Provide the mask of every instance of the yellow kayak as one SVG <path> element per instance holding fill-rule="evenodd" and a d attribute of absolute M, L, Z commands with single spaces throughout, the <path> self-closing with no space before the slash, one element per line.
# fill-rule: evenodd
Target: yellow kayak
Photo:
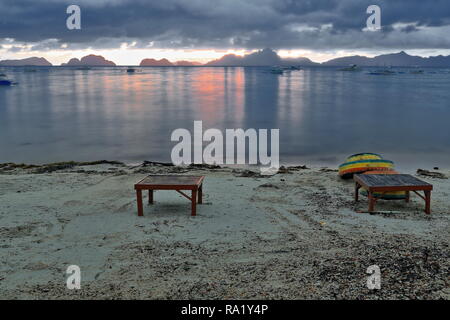
<path fill-rule="evenodd" d="M 381 160 L 382 158 L 382 156 L 378 154 L 372 153 L 358 153 L 360 154 L 355 154 L 348 157 L 346 161 L 347 162 L 351 162 L 363 160 Z"/>

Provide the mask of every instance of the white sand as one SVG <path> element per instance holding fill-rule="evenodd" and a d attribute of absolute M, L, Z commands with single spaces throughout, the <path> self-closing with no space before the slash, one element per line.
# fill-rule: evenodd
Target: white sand
<path fill-rule="evenodd" d="M 414 195 L 409 205 L 402 201 L 379 201 L 377 211 L 395 211 L 381 214 L 356 213 L 355 210 L 367 210 L 367 199 L 361 196 L 358 205 L 353 202 L 353 182 L 339 180 L 336 172 L 323 172 L 318 169 L 300 170 L 267 178 L 238 177 L 229 169 L 191 171 L 187 174 L 205 174 L 204 204 L 198 206 L 197 217 L 190 217 L 190 203 L 174 191 L 159 191 L 155 193 L 155 206 L 144 205 L 145 217 L 137 217 L 133 184 L 149 173 L 162 173 L 180 170 L 169 167 L 133 168 L 104 164 L 93 166 L 76 167 L 43 174 L 33 174 L 32 168 L 0 172 L 0 298 L 74 298 L 126 298 L 163 299 L 180 298 L 283 298 L 287 299 L 326 298 L 374 299 L 378 298 L 423 299 L 449 298 L 449 262 L 450 180 L 422 178 L 435 186 L 432 195 L 432 216 L 423 214 L 424 201 Z M 374 292 L 366 288 L 366 268 L 373 264 L 380 265 L 382 272 L 382 290 Z M 67 290 L 65 269 L 72 264 L 80 266 L 82 274 L 81 290 Z"/>

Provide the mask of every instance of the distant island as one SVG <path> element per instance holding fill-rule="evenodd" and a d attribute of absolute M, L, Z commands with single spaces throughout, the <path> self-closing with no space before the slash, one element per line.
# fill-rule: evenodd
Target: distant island
<path fill-rule="evenodd" d="M 139 65 L 144 67 L 147 66 L 198 66 L 202 65 L 201 63 L 188 61 L 177 61 L 173 63 L 166 59 L 162 59 L 158 60 L 154 59 L 143 59 Z"/>
<path fill-rule="evenodd" d="M 420 67 L 450 67 L 450 56 L 437 56 L 425 58 L 418 56 L 412 56 L 403 51 L 397 53 L 380 55 L 372 58 L 361 56 L 352 56 L 333 59 L 322 64 L 325 66 L 346 66 L 355 64 L 361 66 L 377 67 L 382 66 L 411 67 L 415 66 Z"/>
<path fill-rule="evenodd" d="M 403 51 L 397 53 L 380 55 L 372 58 L 363 56 L 352 56 L 333 59 L 323 63 L 316 63 L 305 57 L 291 58 L 282 58 L 272 49 L 267 48 L 244 56 L 239 56 L 232 54 L 226 55 L 219 59 L 211 61 L 205 64 L 207 66 L 253 66 L 296 65 L 305 67 L 312 66 L 319 66 L 342 67 L 352 65 L 371 67 L 381 67 L 385 66 L 406 67 L 450 67 L 450 56 L 438 56 L 426 58 L 418 56 L 412 56 Z"/>
<path fill-rule="evenodd" d="M 0 61 L 0 66 L 52 66 L 52 64 L 44 58 L 32 57 L 30 58 L 23 59 L 17 60 L 4 60 Z"/>
<path fill-rule="evenodd" d="M 372 58 L 364 56 L 350 56 L 333 59 L 326 62 L 320 63 L 315 62 L 305 57 L 289 58 L 282 58 L 273 49 L 267 48 L 243 56 L 239 56 L 234 54 L 228 54 L 218 59 L 210 61 L 205 64 L 191 61 L 178 61 L 172 62 L 167 59 L 163 58 L 159 60 L 151 58 L 144 59 L 138 64 L 142 67 L 159 67 L 163 66 L 167 67 L 178 66 L 206 66 L 229 67 L 262 66 L 297 66 L 308 67 L 312 66 L 341 67 L 352 65 L 357 65 L 363 67 L 381 67 L 385 66 L 402 67 L 450 67 L 450 56 L 440 56 L 423 57 L 410 55 L 403 51 L 395 53 L 379 55 Z M 81 58 L 73 58 L 66 63 L 61 64 L 61 66 L 117 66 L 114 62 L 108 60 L 101 56 L 92 54 Z M 31 58 L 16 60 L 4 60 L 0 61 L 0 66 L 52 66 L 52 64 L 44 58 L 31 57 Z"/>
<path fill-rule="evenodd" d="M 233 54 L 226 55 L 219 59 L 211 61 L 205 64 L 207 66 L 263 66 L 286 65 L 291 65 L 314 66 L 321 64 L 313 62 L 310 59 L 301 57 L 294 59 L 282 59 L 273 49 L 267 48 L 250 54 L 242 56 L 238 56 Z"/>
<path fill-rule="evenodd" d="M 141 61 L 140 66 L 175 66 L 169 60 L 165 59 L 158 60 L 152 59 L 145 59 Z"/>
<path fill-rule="evenodd" d="M 114 62 L 106 60 L 104 57 L 97 55 L 92 55 L 92 54 L 79 59 L 75 58 L 71 59 L 68 63 L 64 63 L 60 66 L 117 66 Z"/>

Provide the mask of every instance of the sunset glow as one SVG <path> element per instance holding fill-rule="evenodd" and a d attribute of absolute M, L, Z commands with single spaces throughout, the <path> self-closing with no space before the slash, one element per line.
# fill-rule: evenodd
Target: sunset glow
<path fill-rule="evenodd" d="M 224 50 L 212 49 L 189 49 L 185 50 L 163 49 L 139 49 L 122 46 L 121 48 L 104 50 L 93 49 L 73 50 L 69 51 L 63 49 L 47 51 L 40 51 L 26 50 L 30 46 L 22 46 L 25 50 L 18 52 L 7 52 L 13 45 L 3 45 L 3 49 L 0 49 L 0 53 L 3 59 L 20 59 L 32 56 L 44 57 L 54 65 L 59 65 L 68 61 L 72 58 L 80 58 L 89 54 L 92 54 L 104 56 L 106 59 L 114 61 L 118 65 L 138 65 L 144 59 L 149 58 L 158 59 L 167 59 L 172 62 L 184 60 L 193 62 L 206 63 L 212 60 L 217 59 L 227 54 L 244 55 L 253 51 L 249 50 L 240 50 L 228 49 Z"/>
<path fill-rule="evenodd" d="M 86 49 L 72 50 L 68 51 L 63 48 L 56 50 L 41 51 L 29 50 L 30 45 L 22 45 L 23 50 L 15 52 L 8 51 L 14 46 L 5 44 L 0 48 L 0 54 L 3 59 L 23 59 L 33 56 L 45 58 L 54 65 L 60 65 L 68 61 L 73 58 L 80 58 L 89 54 L 101 55 L 107 59 L 113 61 L 118 65 L 139 65 L 143 59 L 152 58 L 158 60 L 163 59 L 167 59 L 172 62 L 183 61 L 197 62 L 203 64 L 213 60 L 218 59 L 228 54 L 243 56 L 257 50 L 237 49 L 184 49 L 141 49 L 125 46 L 115 49 Z M 346 56 L 357 55 L 361 55 L 372 57 L 376 55 L 386 53 L 381 50 L 340 50 L 318 51 L 299 49 L 294 49 L 290 50 L 276 50 L 280 57 L 285 58 L 292 58 L 305 57 L 320 63 L 333 59 Z M 450 55 L 450 49 L 418 49 L 414 50 L 407 50 L 410 54 L 422 56 Z"/>

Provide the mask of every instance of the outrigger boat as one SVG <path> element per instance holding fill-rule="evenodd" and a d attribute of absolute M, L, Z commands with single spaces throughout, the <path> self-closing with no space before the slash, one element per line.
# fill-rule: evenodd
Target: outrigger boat
<path fill-rule="evenodd" d="M 0 79 L 0 86 L 9 86 L 16 85 L 19 83 L 6 79 Z"/>
<path fill-rule="evenodd" d="M 299 66 L 286 66 L 281 68 L 284 70 L 289 71 L 298 71 L 303 69 Z"/>
<path fill-rule="evenodd" d="M 10 86 L 14 84 L 12 81 L 8 80 L 4 80 L 0 79 L 0 86 Z"/>
<path fill-rule="evenodd" d="M 339 69 L 339 71 L 361 71 L 361 68 L 359 67 L 355 64 L 354 64 L 350 66 L 345 68 Z"/>
<path fill-rule="evenodd" d="M 76 70 L 85 71 L 93 69 L 89 66 L 80 66 L 82 67 L 77 67 Z"/>
<path fill-rule="evenodd" d="M 7 86 L 16 85 L 17 83 L 11 80 L 7 79 L 5 74 L 0 74 L 0 86 Z"/>
<path fill-rule="evenodd" d="M 371 72 L 368 74 L 373 75 L 392 75 L 396 74 L 396 72 L 389 70 L 379 70 Z"/>
<path fill-rule="evenodd" d="M 273 74 L 283 74 L 284 71 L 283 68 L 282 68 L 278 66 L 275 66 L 271 68 L 270 71 Z"/>

